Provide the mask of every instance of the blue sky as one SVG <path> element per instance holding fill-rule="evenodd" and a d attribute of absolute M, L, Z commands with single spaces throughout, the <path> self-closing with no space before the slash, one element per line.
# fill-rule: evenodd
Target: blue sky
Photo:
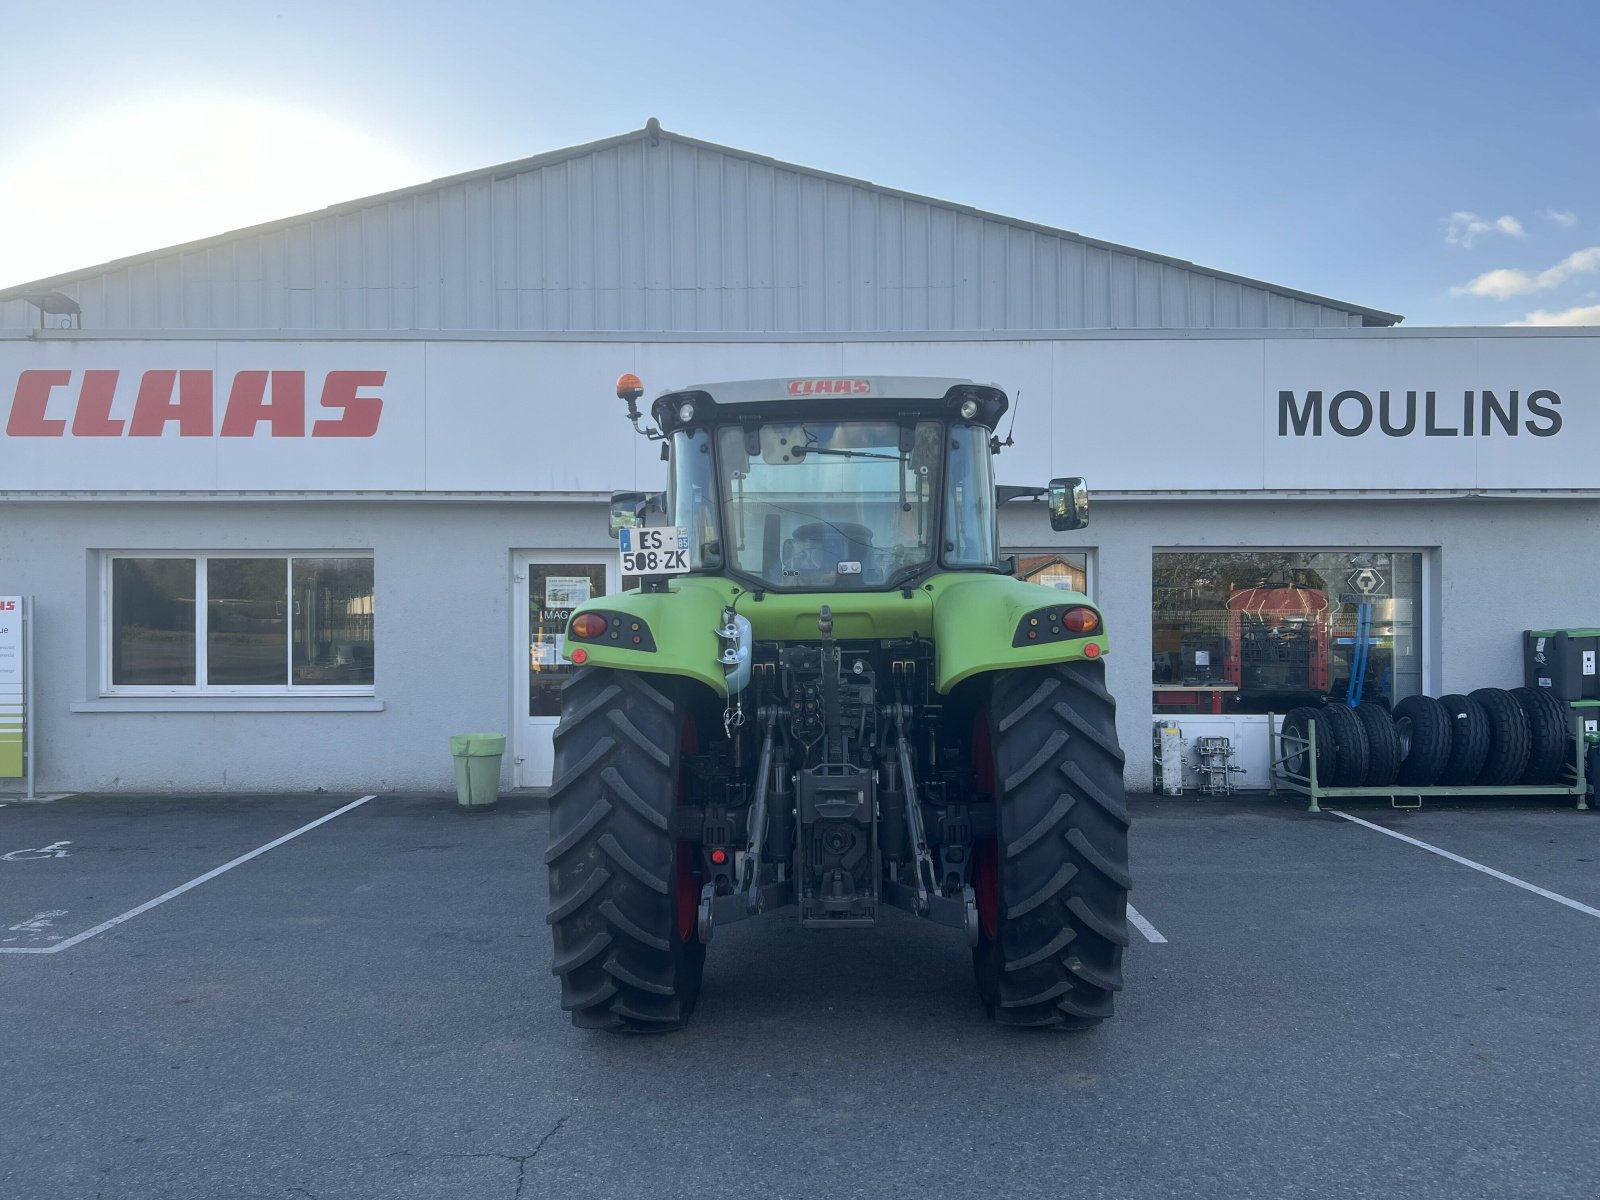
<path fill-rule="evenodd" d="M 673 131 L 1158 252 L 1407 316 L 1408 325 L 1491 325 L 1529 319 L 1600 324 L 1600 6 L 1582 3 L 1325 5 L 1266 3 L 969 4 L 951 0 L 764 3 L 162 3 L 138 6 L 89 0 L 67 7 L 3 0 L 6 118 L 0 136 L 0 284 L 15 283 L 393 187 L 625 132 L 653 115 Z"/>

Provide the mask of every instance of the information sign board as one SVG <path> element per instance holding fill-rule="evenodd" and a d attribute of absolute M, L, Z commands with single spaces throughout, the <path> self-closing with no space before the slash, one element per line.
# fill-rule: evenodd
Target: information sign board
<path fill-rule="evenodd" d="M 0 595 L 0 779 L 23 777 L 25 765 L 25 701 L 23 617 L 24 611 L 22 597 Z"/>

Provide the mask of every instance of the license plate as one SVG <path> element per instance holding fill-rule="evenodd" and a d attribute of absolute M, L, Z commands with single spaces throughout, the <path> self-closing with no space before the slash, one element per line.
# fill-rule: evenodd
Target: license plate
<path fill-rule="evenodd" d="M 676 527 L 634 528 L 625 527 L 618 531 L 621 554 L 621 570 L 624 575 L 655 575 L 685 573 L 690 570 L 688 531 Z"/>

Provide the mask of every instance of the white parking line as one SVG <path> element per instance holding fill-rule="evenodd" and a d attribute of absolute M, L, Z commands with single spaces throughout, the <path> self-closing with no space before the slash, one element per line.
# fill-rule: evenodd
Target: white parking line
<path fill-rule="evenodd" d="M 1334 815 L 1430 852 L 1590 916 L 1600 918 L 1600 910 L 1504 873 L 1415 838 L 1399 833 L 1363 819 L 1341 811 L 1329 809 Z"/>
<path fill-rule="evenodd" d="M 1135 909 L 1130 903 L 1127 907 L 1127 918 L 1149 942 L 1157 944 L 1166 944 L 1168 939 L 1159 932 L 1154 926 Z"/>
<path fill-rule="evenodd" d="M 162 904 L 329 821 L 374 799 L 376 794 L 365 796 L 218 867 L 126 912 L 49 947 L 0 947 L 0 954 L 51 954 L 61 952 L 109 930 Z"/>

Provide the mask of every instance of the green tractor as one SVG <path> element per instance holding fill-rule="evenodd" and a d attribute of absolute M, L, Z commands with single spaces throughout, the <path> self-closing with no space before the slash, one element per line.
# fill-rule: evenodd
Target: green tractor
<path fill-rule="evenodd" d="M 1127 939 L 1128 825 L 1113 700 L 1105 688 L 1103 616 L 1084 594 L 1020 582 L 999 555 L 992 461 L 1008 399 L 1001 389 L 964 380 L 896 377 L 773 380 L 717 384 L 664 393 L 650 407 L 656 428 L 641 427 L 639 379 L 627 374 L 617 384 L 636 432 L 662 442 L 671 477 L 665 494 L 619 493 L 611 508 L 624 574 L 640 576 L 640 588 L 586 602 L 572 612 L 563 651 L 577 667 L 564 689 L 555 743 L 548 858 L 555 972 L 575 1026 L 633 1032 L 672 1030 L 691 1016 L 708 946 L 717 927 L 792 906 L 806 929 L 868 928 L 889 905 L 956 929 L 970 944 L 979 992 L 993 1020 L 1006 1025 L 1084 1029 L 1111 1016 Z M 1088 519 L 1082 480 L 1058 479 L 1047 489 L 1052 528 L 1076 529 Z"/>

